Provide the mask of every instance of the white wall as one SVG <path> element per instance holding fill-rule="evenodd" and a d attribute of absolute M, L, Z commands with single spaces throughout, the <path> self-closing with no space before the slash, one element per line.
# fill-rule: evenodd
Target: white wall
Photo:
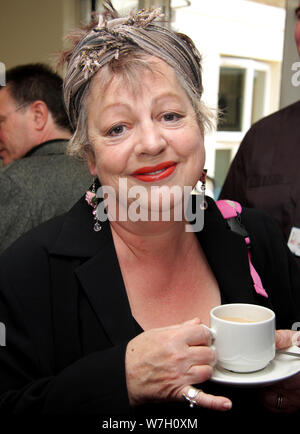
<path fill-rule="evenodd" d="M 78 25 L 78 0 L 17 0 L 13 1 L 2 1 L 0 15 L 0 61 L 4 63 L 7 69 L 20 64 L 35 62 L 49 63 L 52 67 L 56 64 L 57 56 L 63 47 L 65 34 L 74 27 Z"/>
<path fill-rule="evenodd" d="M 281 86 L 280 103 L 280 107 L 284 107 L 300 99 L 300 82 L 297 86 L 293 85 L 292 79 L 292 75 L 296 73 L 292 69 L 292 65 L 300 61 L 294 38 L 295 25 L 296 23 L 295 10 L 299 4 L 299 0 L 287 0 L 287 4 L 286 7 L 287 11 L 286 18 L 285 35 L 284 44 L 284 53 L 282 69 L 282 79 Z M 297 82 L 300 80 L 298 78 Z"/>

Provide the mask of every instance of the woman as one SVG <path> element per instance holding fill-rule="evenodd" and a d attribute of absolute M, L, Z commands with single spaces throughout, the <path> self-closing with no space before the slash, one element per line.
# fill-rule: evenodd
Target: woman
<path fill-rule="evenodd" d="M 74 47 L 66 56 L 68 63 L 64 88 L 66 104 L 76 132 L 70 144 L 71 153 L 86 157 L 91 172 L 107 190 L 104 203 L 108 219 L 103 218 L 91 193 L 77 203 L 69 213 L 50 221 L 27 234 L 2 255 L 0 265 L 0 319 L 6 325 L 7 344 L 0 352 L 0 409 L 7 413 L 45 414 L 52 413 L 136 414 L 157 411 L 175 416 L 191 411 L 185 400 L 192 400 L 203 413 L 205 408 L 222 412 L 237 409 L 242 412 L 251 400 L 252 408 L 257 405 L 258 391 L 235 391 L 209 382 L 215 362 L 210 333 L 202 324 L 208 325 L 210 308 L 226 302 L 240 302 L 262 304 L 276 310 L 278 329 L 289 329 L 300 317 L 299 275 L 296 267 L 273 222 L 253 210 L 243 210 L 242 220 L 252 238 L 252 258 L 268 293 L 268 298 L 255 291 L 249 269 L 247 249 L 243 238 L 230 230 L 213 201 L 208 198 L 203 231 L 195 232 L 185 218 L 174 218 L 179 209 L 184 211 L 184 187 L 194 187 L 202 173 L 205 159 L 203 140 L 204 127 L 209 123 L 207 114 L 200 100 L 202 92 L 200 57 L 191 40 L 152 22 L 160 15 L 158 11 L 142 11 L 128 18 L 119 18 L 108 1 L 107 10 L 99 24 L 76 38 Z M 294 376 L 292 390 L 287 383 L 267 390 L 262 398 L 264 405 L 277 412 L 288 412 L 300 409 L 300 378 Z M 279 348 L 291 345 L 292 332 L 280 330 L 277 335 Z"/>

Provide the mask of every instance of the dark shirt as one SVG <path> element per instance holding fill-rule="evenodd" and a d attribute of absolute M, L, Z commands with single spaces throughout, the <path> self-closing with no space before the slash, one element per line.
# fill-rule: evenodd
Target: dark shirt
<path fill-rule="evenodd" d="M 300 179 L 299 172 L 300 150 L 300 101 L 299 101 L 272 114 L 254 124 L 246 134 L 232 163 L 220 195 L 220 199 L 229 199 L 238 201 L 244 206 L 263 210 L 273 217 L 279 225 L 287 242 L 292 226 L 300 228 Z M 297 258 L 299 265 L 300 260 Z"/>

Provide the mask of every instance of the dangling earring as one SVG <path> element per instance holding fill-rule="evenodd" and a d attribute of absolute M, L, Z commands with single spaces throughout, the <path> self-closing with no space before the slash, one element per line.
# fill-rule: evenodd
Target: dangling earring
<path fill-rule="evenodd" d="M 99 201 L 96 194 L 96 181 L 95 179 L 91 187 L 86 193 L 85 198 L 88 204 L 93 207 L 93 209 L 92 213 L 96 221 L 93 228 L 96 233 L 102 229 L 100 222 L 97 217 L 97 208 Z"/>
<path fill-rule="evenodd" d="M 202 174 L 199 180 L 201 182 L 200 191 L 202 196 L 203 194 L 203 202 L 200 203 L 200 207 L 202 210 L 206 210 L 208 206 L 207 202 L 205 198 L 206 184 L 207 170 L 205 169 L 203 169 Z"/>

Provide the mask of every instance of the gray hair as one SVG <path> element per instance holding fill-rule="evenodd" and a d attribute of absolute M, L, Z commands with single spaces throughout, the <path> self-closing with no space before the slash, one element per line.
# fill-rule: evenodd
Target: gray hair
<path fill-rule="evenodd" d="M 104 13 L 100 15 L 98 25 L 94 22 L 89 28 L 73 34 L 73 41 L 75 45 L 72 49 L 64 53 L 62 60 L 68 62 L 64 82 L 64 96 L 66 107 L 70 120 L 75 132 L 69 144 L 69 153 L 83 157 L 90 147 L 87 130 L 87 116 L 85 104 L 91 80 L 98 71 L 105 67 L 110 68 L 111 72 L 126 70 L 131 60 L 135 60 L 145 65 L 145 61 L 141 60 L 142 55 L 154 56 L 161 59 L 174 69 L 177 77 L 190 99 L 199 122 L 201 126 L 211 126 L 210 114 L 201 101 L 203 91 L 201 65 L 201 57 L 193 42 L 188 36 L 171 30 L 158 23 L 152 24 L 154 20 L 162 16 L 159 8 L 140 11 L 127 17 L 120 18 L 109 0 L 105 0 L 104 5 L 105 9 Z"/>

